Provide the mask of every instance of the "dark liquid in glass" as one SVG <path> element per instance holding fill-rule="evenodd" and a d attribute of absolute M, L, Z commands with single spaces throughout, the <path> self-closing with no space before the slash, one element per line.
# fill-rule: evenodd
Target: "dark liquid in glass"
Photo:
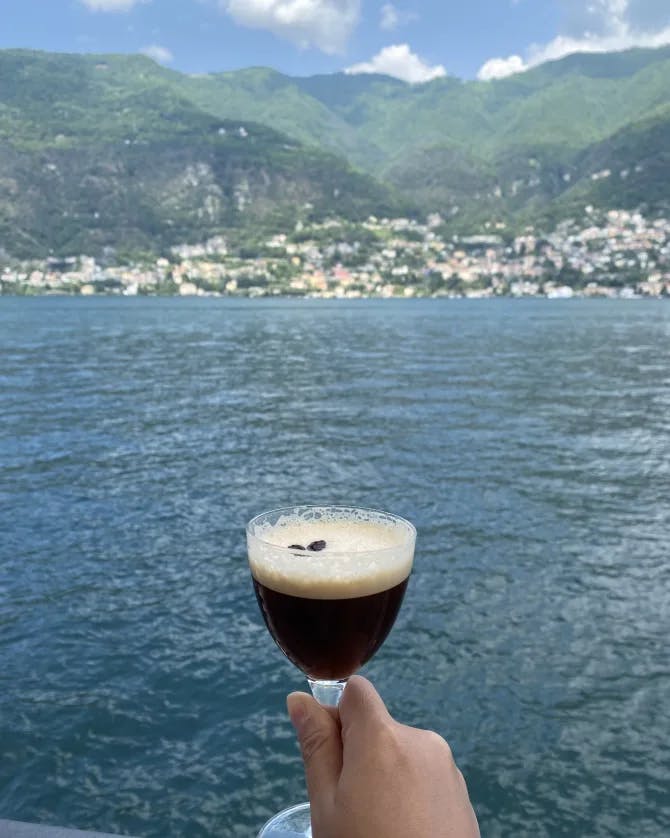
<path fill-rule="evenodd" d="M 332 680 L 347 678 L 372 657 L 385 640 L 396 618 L 407 586 L 408 578 L 392 588 L 371 595 L 342 599 L 313 599 L 280 593 L 261 584 L 254 579 L 254 588 L 266 625 L 276 642 L 288 658 L 307 675 L 313 679 Z"/>

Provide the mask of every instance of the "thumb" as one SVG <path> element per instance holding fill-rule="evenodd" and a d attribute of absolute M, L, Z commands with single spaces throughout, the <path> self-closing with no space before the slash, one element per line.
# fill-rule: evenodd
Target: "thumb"
<path fill-rule="evenodd" d="M 342 766 L 342 745 L 339 724 L 335 717 L 310 696 L 304 693 L 291 693 L 287 699 L 287 708 L 292 723 L 296 731 L 303 759 L 309 797 L 313 812 L 317 812 L 333 801 Z"/>
<path fill-rule="evenodd" d="M 356 764 L 364 755 L 377 747 L 377 737 L 380 730 L 394 723 L 382 699 L 372 684 L 362 676 L 354 675 L 349 680 L 342 697 L 339 707 L 339 713 L 341 724 L 341 737 L 343 745 L 343 759 L 345 763 Z"/>
<path fill-rule="evenodd" d="M 360 675 L 353 675 L 349 680 L 341 700 L 339 708 L 342 730 L 342 739 L 346 742 L 348 733 L 354 728 L 355 735 L 359 736 L 367 730 L 376 725 L 388 725 L 392 720 L 390 715 L 381 697 L 370 681 Z"/>

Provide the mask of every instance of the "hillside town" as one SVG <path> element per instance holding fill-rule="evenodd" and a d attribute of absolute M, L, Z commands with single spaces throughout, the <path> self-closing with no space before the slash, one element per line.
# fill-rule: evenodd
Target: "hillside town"
<path fill-rule="evenodd" d="M 670 219 L 648 219 L 638 212 L 622 210 L 601 211 L 587 205 L 582 219 L 561 222 L 552 233 L 544 236 L 531 227 L 511 236 L 502 222 L 489 224 L 481 235 L 451 236 L 443 219 L 435 213 L 426 220 L 369 218 L 358 225 L 336 219 L 313 225 L 298 224 L 290 233 L 275 234 L 252 244 L 231 246 L 224 234 L 198 244 L 181 244 L 160 257 L 119 264 L 112 251 L 103 260 L 84 255 L 19 262 L 0 256 L 0 294 L 16 294 L 236 296 L 300 296 L 318 298 L 466 297 L 477 298 L 500 296 L 548 298 L 670 296 Z"/>

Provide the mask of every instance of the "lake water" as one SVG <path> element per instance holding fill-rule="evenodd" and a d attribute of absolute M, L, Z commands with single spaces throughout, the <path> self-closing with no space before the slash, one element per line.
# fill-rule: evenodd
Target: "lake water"
<path fill-rule="evenodd" d="M 0 298 L 0 816 L 148 836 L 251 836 L 272 812 L 305 798 L 301 764 L 285 710 L 285 694 L 303 683 L 262 626 L 246 565 L 243 525 L 255 513 L 287 503 L 333 501 L 384 508 L 410 518 L 419 530 L 415 568 L 401 614 L 386 644 L 366 669 L 397 718 L 437 730 L 447 737 L 469 784 L 484 836 L 667 836 L 670 830 L 670 304 L 660 301 L 362 301 Z"/>

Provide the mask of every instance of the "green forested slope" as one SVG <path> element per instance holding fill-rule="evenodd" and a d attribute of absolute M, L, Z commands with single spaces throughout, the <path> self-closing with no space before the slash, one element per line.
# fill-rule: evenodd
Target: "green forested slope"
<path fill-rule="evenodd" d="M 172 76 L 144 58 L 58 56 L 0 52 L 0 248 L 18 256 L 41 256 L 48 253 L 97 252 L 106 246 L 157 251 L 180 241 L 201 241 L 230 227 L 252 231 L 282 227 L 300 218 L 316 219 L 335 214 L 354 219 L 374 213 L 391 214 L 404 210 L 387 187 L 351 167 L 344 159 L 301 143 L 256 122 L 218 119 L 202 110 L 182 93 Z"/>
<path fill-rule="evenodd" d="M 176 73 L 140 56 L 63 55 L 21 50 L 0 51 L 0 247 L 11 252 L 93 249 L 122 241 L 132 247 L 163 247 L 178 240 L 201 239 L 223 227 L 249 228 L 285 226 L 302 217 L 441 211 L 456 230 L 496 219 L 521 224 L 530 219 L 551 222 L 589 202 L 604 206 L 644 206 L 650 213 L 666 209 L 670 198 L 670 48 L 598 55 L 575 55 L 502 80 L 484 83 L 445 78 L 415 87 L 384 76 L 339 74 L 295 79 L 262 67 L 197 77 Z"/>

